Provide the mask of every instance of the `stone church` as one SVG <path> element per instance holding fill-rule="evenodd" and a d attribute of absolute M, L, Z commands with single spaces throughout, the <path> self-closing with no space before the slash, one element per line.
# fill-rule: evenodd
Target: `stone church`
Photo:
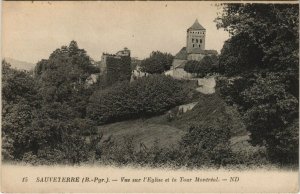
<path fill-rule="evenodd" d="M 169 75 L 170 75 L 176 78 L 192 78 L 192 75 L 184 70 L 184 67 L 187 61 L 193 60 L 200 61 L 204 56 L 209 55 L 216 55 L 218 54 L 216 50 L 205 50 L 206 29 L 199 23 L 197 19 L 191 27 L 187 29 L 186 43 L 186 47 L 183 47 L 175 56 L 172 65 L 171 69 L 164 74 Z"/>

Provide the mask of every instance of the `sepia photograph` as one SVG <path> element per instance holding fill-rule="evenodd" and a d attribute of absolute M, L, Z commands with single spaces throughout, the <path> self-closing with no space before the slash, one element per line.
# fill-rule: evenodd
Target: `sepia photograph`
<path fill-rule="evenodd" d="M 1 128 L 2 192 L 153 192 L 169 193 L 226 192 L 298 192 L 299 146 L 299 5 L 297 1 L 283 2 L 156 1 L 2 1 L 1 43 L 2 75 L 1 84 Z"/>

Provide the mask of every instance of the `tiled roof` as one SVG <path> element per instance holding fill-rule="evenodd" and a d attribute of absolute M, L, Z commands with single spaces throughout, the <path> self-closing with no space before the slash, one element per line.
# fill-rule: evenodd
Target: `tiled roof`
<path fill-rule="evenodd" d="M 175 55 L 175 59 L 177 59 L 186 60 L 187 58 L 187 54 L 186 47 L 184 47 Z"/>
<path fill-rule="evenodd" d="M 184 68 L 185 64 L 186 66 L 187 61 L 183 61 L 180 65 L 175 68 Z"/>
<path fill-rule="evenodd" d="M 193 25 L 189 28 L 187 29 L 190 30 L 205 30 L 205 28 L 199 23 L 197 19 L 196 19 Z"/>
<path fill-rule="evenodd" d="M 215 50 L 203 50 L 200 48 L 195 48 L 190 52 L 187 54 L 202 54 L 206 55 L 211 54 L 217 55 L 219 53 Z"/>

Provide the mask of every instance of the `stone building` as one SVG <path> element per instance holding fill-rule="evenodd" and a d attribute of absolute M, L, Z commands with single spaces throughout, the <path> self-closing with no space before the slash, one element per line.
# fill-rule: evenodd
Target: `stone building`
<path fill-rule="evenodd" d="M 100 67 L 100 72 L 101 80 L 105 82 L 108 86 L 116 82 L 125 80 L 130 81 L 131 75 L 131 62 L 130 51 L 126 46 L 123 50 L 119 51 L 115 54 L 113 54 L 103 53 L 101 58 Z"/>
<path fill-rule="evenodd" d="M 216 50 L 205 50 L 206 29 L 199 23 L 197 19 L 196 20 L 192 26 L 187 29 L 186 43 L 186 47 L 183 47 L 175 56 L 172 65 L 171 69 L 164 74 L 170 75 L 176 78 L 192 78 L 192 75 L 184 70 L 184 67 L 187 62 L 188 61 L 193 60 L 200 61 L 204 56 L 209 55 L 216 55 L 218 54 Z"/>
<path fill-rule="evenodd" d="M 186 49 L 188 53 L 190 53 L 196 48 L 200 48 L 201 50 L 205 50 L 205 42 L 206 30 L 203 26 L 199 24 L 197 18 L 193 25 L 189 28 L 187 30 L 187 34 Z"/>

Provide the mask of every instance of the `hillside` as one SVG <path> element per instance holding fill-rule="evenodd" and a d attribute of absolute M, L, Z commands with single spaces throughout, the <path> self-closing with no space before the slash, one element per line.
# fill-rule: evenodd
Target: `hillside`
<path fill-rule="evenodd" d="M 105 125 L 99 127 L 99 132 L 102 132 L 104 135 L 103 139 L 107 139 L 111 135 L 117 142 L 121 141 L 125 138 L 133 137 L 133 142 L 135 146 L 135 150 L 140 148 L 140 143 L 142 143 L 148 147 L 152 147 L 154 143 L 157 139 L 160 147 L 171 147 L 176 145 L 185 132 L 173 126 L 167 125 L 165 115 L 161 115 L 163 116 L 154 117 L 150 119 L 145 120 L 141 119 L 119 122 Z"/>
<path fill-rule="evenodd" d="M 162 115 L 144 119 L 131 120 L 109 124 L 99 126 L 98 131 L 104 133 L 104 139 L 111 135 L 115 138 L 116 141 L 120 141 L 124 138 L 132 136 L 134 139 L 135 148 L 138 149 L 141 142 L 148 146 L 152 146 L 155 140 L 159 140 L 159 146 L 164 147 L 170 147 L 176 145 L 180 139 L 186 132 L 188 128 L 191 124 L 196 122 L 201 124 L 204 126 L 223 127 L 223 123 L 231 128 L 232 138 L 232 144 L 240 145 L 244 145 L 244 143 L 249 137 L 244 125 L 240 120 L 238 112 L 232 107 L 228 107 L 221 98 L 216 93 L 208 95 L 202 94 L 199 97 L 199 101 L 193 109 L 179 116 L 172 121 L 168 121 L 168 114 L 166 113 Z M 172 111 L 176 111 L 175 107 Z"/>
<path fill-rule="evenodd" d="M 10 64 L 11 64 L 11 67 L 14 68 L 18 69 L 19 70 L 25 70 L 29 71 L 33 69 L 35 65 L 35 64 L 23 61 L 22 61 L 15 59 L 7 57 L 3 59 Z"/>
<path fill-rule="evenodd" d="M 171 124 L 179 128 L 186 129 L 190 124 L 196 123 L 199 125 L 205 126 L 218 127 L 223 128 L 224 125 L 229 127 L 233 136 L 240 135 L 246 135 L 247 133 L 246 129 L 240 118 L 239 114 L 235 108 L 230 106 L 227 106 L 221 97 L 216 93 L 212 94 L 200 94 L 198 102 L 194 108 L 181 116 Z"/>

